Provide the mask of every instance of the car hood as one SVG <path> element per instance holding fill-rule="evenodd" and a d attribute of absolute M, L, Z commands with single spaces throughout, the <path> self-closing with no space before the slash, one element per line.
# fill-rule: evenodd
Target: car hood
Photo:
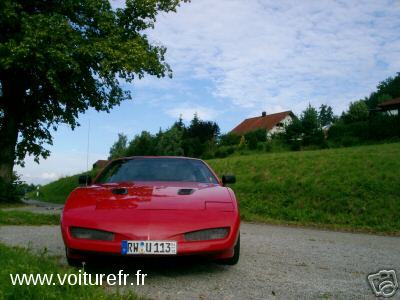
<path fill-rule="evenodd" d="M 227 203 L 233 203 L 228 189 L 219 185 L 203 183 L 161 182 L 142 182 L 128 183 L 122 183 L 96 184 L 86 187 L 81 187 L 74 190 L 68 199 L 65 206 L 64 211 L 79 209 L 100 210 L 127 209 L 150 210 L 205 210 L 207 201 L 215 205 Z"/>

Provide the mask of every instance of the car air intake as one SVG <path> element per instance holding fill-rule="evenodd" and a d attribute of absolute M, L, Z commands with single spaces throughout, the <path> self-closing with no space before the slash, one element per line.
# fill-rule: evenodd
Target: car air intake
<path fill-rule="evenodd" d="M 225 227 L 221 228 L 216 228 L 201 230 L 190 232 L 184 234 L 184 237 L 186 241 L 198 241 L 207 240 L 222 239 L 227 237 L 229 233 L 229 229 L 228 227 Z"/>
<path fill-rule="evenodd" d="M 128 192 L 129 191 L 125 188 L 114 188 L 116 189 L 112 189 L 112 193 L 118 195 L 126 195 Z"/>
<path fill-rule="evenodd" d="M 188 195 L 192 194 L 195 190 L 193 189 L 181 189 L 178 191 L 178 195 Z"/>
<path fill-rule="evenodd" d="M 101 240 L 106 241 L 113 241 L 114 239 L 114 233 L 95 229 L 84 228 L 78 227 L 70 227 L 70 232 L 73 237 L 79 239 Z"/>

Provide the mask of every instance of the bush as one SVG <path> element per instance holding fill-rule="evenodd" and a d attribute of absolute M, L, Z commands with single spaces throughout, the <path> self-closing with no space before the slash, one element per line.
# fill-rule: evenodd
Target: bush
<path fill-rule="evenodd" d="M 328 133 L 328 141 L 332 144 L 338 146 L 350 146 L 359 145 L 368 142 L 373 142 L 387 140 L 400 137 L 400 116 L 375 115 L 370 117 L 369 120 L 350 123 L 346 123 L 342 121 L 338 122 L 331 127 Z"/>
<path fill-rule="evenodd" d="M 369 130 L 369 138 L 376 140 L 384 140 L 392 138 L 400 138 L 400 116 L 391 116 L 379 114 L 370 118 L 368 132 Z"/>
<path fill-rule="evenodd" d="M 18 194 L 17 187 L 18 183 L 17 178 L 10 184 L 5 183 L 3 179 L 0 178 L 0 202 L 14 202 L 19 201 L 22 196 L 24 196 L 19 193 Z"/>
<path fill-rule="evenodd" d="M 301 140 L 293 140 L 292 142 L 291 140 L 290 146 L 290 150 L 295 151 L 300 151 L 301 149 Z"/>
<path fill-rule="evenodd" d="M 234 153 L 235 151 L 235 147 L 233 146 L 220 146 L 222 147 L 218 147 L 214 154 L 215 157 L 218 158 L 224 158 Z"/>
<path fill-rule="evenodd" d="M 240 142 L 241 136 L 234 133 L 228 133 L 220 136 L 219 145 L 222 146 L 234 146 L 239 144 Z"/>
<path fill-rule="evenodd" d="M 246 133 L 245 135 L 245 139 L 247 142 L 248 149 L 252 150 L 256 150 L 259 142 L 265 142 L 266 140 L 266 130 L 264 129 L 259 129 Z"/>
<path fill-rule="evenodd" d="M 270 140 L 271 141 L 267 141 L 264 145 L 264 151 L 267 152 L 271 152 L 273 148 L 272 141 Z"/>

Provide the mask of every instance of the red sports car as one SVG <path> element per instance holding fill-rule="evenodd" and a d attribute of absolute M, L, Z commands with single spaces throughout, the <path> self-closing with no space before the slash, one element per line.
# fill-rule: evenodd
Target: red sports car
<path fill-rule="evenodd" d="M 240 238 L 239 234 L 240 220 L 237 202 L 233 191 L 226 184 L 235 182 L 235 177 L 231 175 L 222 176 L 221 180 L 203 160 L 181 157 L 131 157 L 112 160 L 92 182 L 90 176 L 82 176 L 78 179 L 81 186 L 73 191 L 67 200 L 62 214 L 61 227 L 68 262 L 72 265 L 78 265 L 92 254 L 110 254 L 124 256 L 142 256 L 199 255 L 206 256 L 226 264 L 236 264 L 239 258 L 240 248 Z"/>

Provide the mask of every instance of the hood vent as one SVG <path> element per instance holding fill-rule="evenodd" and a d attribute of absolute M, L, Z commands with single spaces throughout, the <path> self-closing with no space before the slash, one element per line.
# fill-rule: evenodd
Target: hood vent
<path fill-rule="evenodd" d="M 126 195 L 128 192 L 129 191 L 125 188 L 114 188 L 113 190 L 112 188 L 112 193 L 118 195 Z"/>
<path fill-rule="evenodd" d="M 182 189 L 178 190 L 178 195 L 192 195 L 190 194 L 194 193 L 195 190 L 193 189 Z"/>

